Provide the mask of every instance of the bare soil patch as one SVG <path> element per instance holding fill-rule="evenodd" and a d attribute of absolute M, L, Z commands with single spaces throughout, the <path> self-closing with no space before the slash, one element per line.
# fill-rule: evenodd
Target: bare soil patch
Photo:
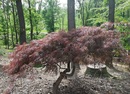
<path fill-rule="evenodd" d="M 81 69 L 78 74 L 79 75 L 74 75 L 74 76 L 70 78 L 64 79 L 60 85 L 59 90 L 60 93 L 58 94 L 129 94 L 130 92 L 130 82 L 129 77 L 130 79 L 130 73 L 126 71 L 120 70 L 122 71 L 116 71 L 112 69 L 108 69 L 108 72 L 112 75 L 116 77 L 117 78 L 109 78 L 95 77 L 91 77 L 87 75 L 84 75 L 85 69 L 86 71 L 86 66 L 83 66 L 82 64 Z M 34 68 L 33 71 L 28 73 L 28 75 L 22 78 L 13 79 L 11 76 L 9 76 L 2 71 L 0 69 L 0 94 L 8 93 L 9 94 L 51 94 L 52 90 L 53 83 L 54 83 L 58 76 L 53 73 L 44 73 L 44 69 L 40 68 Z M 8 63 L 9 61 L 10 60 L 6 57 L 0 57 L 0 65 L 4 65 Z M 115 66 L 118 67 L 118 66 L 119 65 Z"/>

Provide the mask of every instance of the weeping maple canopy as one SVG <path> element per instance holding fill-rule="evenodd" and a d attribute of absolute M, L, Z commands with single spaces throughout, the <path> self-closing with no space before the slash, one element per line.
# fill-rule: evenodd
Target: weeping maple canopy
<path fill-rule="evenodd" d="M 17 46 L 13 53 L 10 56 L 11 60 L 9 65 L 7 69 L 7 72 L 10 74 L 14 74 L 19 72 L 23 70 L 25 65 L 35 65 L 40 64 L 46 67 L 47 70 L 55 70 L 55 67 L 60 63 L 67 63 L 69 62 L 78 63 L 81 61 L 85 63 L 86 64 L 93 62 L 91 61 L 93 60 L 88 57 L 93 57 L 94 59 L 98 59 L 103 64 L 107 57 L 113 54 L 113 49 L 115 49 L 120 48 L 119 33 L 112 31 L 106 31 L 98 27 L 82 27 L 79 29 L 77 29 L 70 32 L 61 31 L 59 32 L 55 32 L 48 34 L 45 38 L 38 40 L 34 40 L 32 41 L 28 44 L 25 43 L 22 45 Z"/>

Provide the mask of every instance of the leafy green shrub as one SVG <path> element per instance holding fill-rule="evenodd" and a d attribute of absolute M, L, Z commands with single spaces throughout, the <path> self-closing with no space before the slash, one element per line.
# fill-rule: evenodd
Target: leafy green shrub
<path fill-rule="evenodd" d="M 126 50 L 130 50 L 130 27 L 126 25 L 126 26 L 124 25 L 128 23 L 126 23 L 123 24 L 118 26 L 115 26 L 116 30 L 119 30 L 117 31 L 121 32 L 121 41 L 123 45 Z"/>
<path fill-rule="evenodd" d="M 0 49 L 0 56 L 3 56 L 5 54 L 5 50 L 4 49 Z"/>

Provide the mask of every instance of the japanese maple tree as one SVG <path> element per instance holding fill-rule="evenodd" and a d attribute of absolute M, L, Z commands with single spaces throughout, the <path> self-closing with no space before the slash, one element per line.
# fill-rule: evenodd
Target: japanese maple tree
<path fill-rule="evenodd" d="M 53 89 L 57 89 L 58 86 L 63 78 L 68 74 L 65 73 L 70 71 L 70 63 L 78 63 L 81 61 L 85 64 L 94 63 L 92 62 L 96 59 L 100 61 L 100 63 L 104 63 L 108 57 L 112 55 L 114 49 L 119 49 L 117 50 L 124 51 L 121 49 L 123 49 L 121 45 L 120 44 L 120 34 L 111 30 L 107 31 L 104 30 L 98 27 L 82 27 L 82 28 L 74 30 L 71 32 L 59 31 L 61 32 L 55 32 L 48 34 L 45 38 L 38 40 L 34 40 L 29 43 L 31 44 L 27 44 L 25 43 L 22 45 L 17 46 L 15 50 L 10 56 L 10 57 L 12 60 L 9 65 L 6 71 L 10 74 L 15 74 L 25 70 L 27 65 L 32 66 L 36 66 L 34 65 L 40 64 L 46 67 L 46 71 L 50 71 L 51 70 L 53 71 L 57 69 L 57 66 L 59 66 L 59 63 L 64 63 L 68 64 L 68 65 L 67 69 L 63 71 L 60 75 L 60 76 L 54 85 L 55 86 L 56 84 L 56 88 Z M 93 61 L 89 58 L 89 57 L 93 57 Z"/>

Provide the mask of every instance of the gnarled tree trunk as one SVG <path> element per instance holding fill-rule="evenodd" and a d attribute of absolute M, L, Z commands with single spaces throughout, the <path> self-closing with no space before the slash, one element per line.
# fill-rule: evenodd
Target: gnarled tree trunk
<path fill-rule="evenodd" d="M 73 76 L 73 75 L 75 71 L 75 64 L 72 64 L 72 68 L 71 68 L 70 64 L 73 62 L 70 63 L 70 61 L 67 65 L 67 69 L 65 69 L 62 73 L 61 71 L 60 75 L 56 81 L 53 85 L 53 94 L 59 94 L 58 91 L 58 87 L 60 84 L 63 78 L 66 78 L 68 76 Z M 70 74 L 66 74 L 69 72 L 71 72 Z M 72 71 L 70 70 L 72 69 Z"/>

